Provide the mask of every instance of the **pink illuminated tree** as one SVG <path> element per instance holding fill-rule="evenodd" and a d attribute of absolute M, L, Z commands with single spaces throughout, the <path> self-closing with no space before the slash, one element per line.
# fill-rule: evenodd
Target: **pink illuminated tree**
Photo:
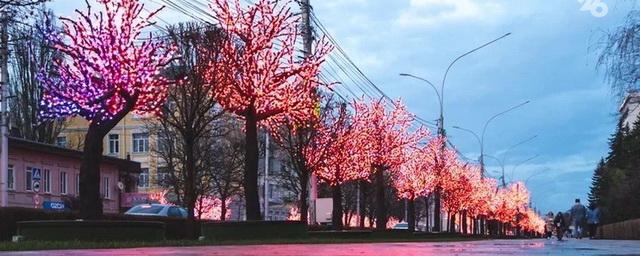
<path fill-rule="evenodd" d="M 102 215 L 102 201 L 100 197 L 100 165 L 103 148 L 103 138 L 119 121 L 132 111 L 139 114 L 158 114 L 167 96 L 167 81 L 158 75 L 171 59 L 174 48 L 150 39 L 141 41 L 140 36 L 143 29 L 152 25 L 151 19 L 163 8 L 142 16 L 143 5 L 137 0 L 98 0 L 104 10 L 94 13 L 89 5 L 85 12 L 77 10 L 78 19 L 61 18 L 64 30 L 60 33 L 49 33 L 48 38 L 52 47 L 62 53 L 63 57 L 55 60 L 53 66 L 54 72 L 42 71 L 40 78 L 43 82 L 43 98 L 41 102 L 40 118 L 53 119 L 72 116 L 81 116 L 90 122 L 84 145 L 84 154 L 80 169 L 80 213 L 83 218 L 94 219 Z"/>
<path fill-rule="evenodd" d="M 399 100 L 390 105 L 386 105 L 382 99 L 369 103 L 361 101 L 354 102 L 355 111 L 353 123 L 356 136 L 357 146 L 362 148 L 362 152 L 359 156 L 361 163 L 366 163 L 375 181 L 376 193 L 376 225 L 377 229 L 383 229 L 386 227 L 387 217 L 385 202 L 385 189 L 384 173 L 386 170 L 395 169 L 402 164 L 407 161 L 407 148 L 414 147 L 422 140 L 428 137 L 428 131 L 422 127 L 411 133 L 410 128 L 411 124 L 414 120 L 414 116 L 407 111 L 405 107 Z"/>
<path fill-rule="evenodd" d="M 433 191 L 434 178 L 432 165 L 433 161 L 429 161 L 426 146 L 424 148 L 418 147 L 413 147 L 409 148 L 408 156 L 407 160 L 394 171 L 394 175 L 392 176 L 394 187 L 396 188 L 398 196 L 407 200 L 408 204 L 408 209 L 407 220 L 410 231 L 415 231 L 415 199 L 421 196 L 426 196 Z"/>
<path fill-rule="evenodd" d="M 332 190 L 333 205 L 332 216 L 332 224 L 335 229 L 341 229 L 343 225 L 342 220 L 343 213 L 342 198 L 342 190 L 341 186 L 346 182 L 362 179 L 366 179 L 369 175 L 369 169 L 366 163 L 359 161 L 358 156 L 362 155 L 362 149 L 353 138 L 357 137 L 352 121 L 352 117 L 348 111 L 344 103 L 337 110 L 326 113 L 322 120 L 316 128 L 316 133 L 304 151 L 305 157 L 312 172 L 322 181 L 328 184 Z"/>
<path fill-rule="evenodd" d="M 316 91 L 321 83 L 317 77 L 320 71 L 320 67 L 331 48 L 325 40 L 320 40 L 312 53 L 302 59 L 296 47 L 302 34 L 298 27 L 301 16 L 293 14 L 287 4 L 280 4 L 276 1 L 262 0 L 243 8 L 240 0 L 214 0 L 210 7 L 221 28 L 225 33 L 227 38 L 219 51 L 219 59 L 211 63 L 207 79 L 220 84 L 214 90 L 213 95 L 224 109 L 244 119 L 247 144 L 245 162 L 244 189 L 246 204 L 246 215 L 249 220 L 261 220 L 258 193 L 257 177 L 258 149 L 257 132 L 258 124 L 267 125 L 280 122 L 302 122 L 314 116 L 314 110 L 318 101 Z"/>

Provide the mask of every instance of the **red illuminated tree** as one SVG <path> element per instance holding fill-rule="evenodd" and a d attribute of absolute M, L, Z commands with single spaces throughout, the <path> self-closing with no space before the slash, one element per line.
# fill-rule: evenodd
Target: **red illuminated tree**
<path fill-rule="evenodd" d="M 406 149 L 415 146 L 420 141 L 424 139 L 428 136 L 428 130 L 421 128 L 413 132 L 409 131 L 411 124 L 414 120 L 414 116 L 408 112 L 403 104 L 399 101 L 394 102 L 392 106 L 386 105 L 381 99 L 368 104 L 361 101 L 355 102 L 354 129 L 356 134 L 357 146 L 362 148 L 362 153 L 359 157 L 361 162 L 366 164 L 370 168 L 375 181 L 376 193 L 376 229 L 384 229 L 386 226 L 387 216 L 385 202 L 385 189 L 384 172 L 390 169 L 394 169 L 404 163 L 407 159 Z"/>
<path fill-rule="evenodd" d="M 369 175 L 369 169 L 365 163 L 360 161 L 358 157 L 361 155 L 361 148 L 354 139 L 356 136 L 354 127 L 352 121 L 352 117 L 346 108 L 346 104 L 342 104 L 337 110 L 327 113 L 320 124 L 316 128 L 316 134 L 313 139 L 305 149 L 305 155 L 312 172 L 322 181 L 328 184 L 332 190 L 333 205 L 332 216 L 332 224 L 335 229 L 341 229 L 343 225 L 342 220 L 343 213 L 342 198 L 342 186 L 345 182 L 362 179 L 366 179 Z"/>
<path fill-rule="evenodd" d="M 399 197 L 408 200 L 407 218 L 408 226 L 410 231 L 415 231 L 415 199 L 421 196 L 425 196 L 432 192 L 433 190 L 434 179 L 432 166 L 430 164 L 434 161 L 430 161 L 426 152 L 426 147 L 422 148 L 412 148 L 414 147 L 408 149 L 408 160 L 401 165 L 399 167 L 394 173 L 393 177 L 393 182 Z"/>
<path fill-rule="evenodd" d="M 211 63 L 208 79 L 216 82 L 220 85 L 214 89 L 213 95 L 224 109 L 245 119 L 246 144 L 244 185 L 247 219 L 252 220 L 261 219 L 257 184 L 258 154 L 257 130 L 258 124 L 269 125 L 269 123 L 302 122 L 314 116 L 314 110 L 318 101 L 316 91 L 321 82 L 317 77 L 320 71 L 320 67 L 331 48 L 325 40 L 320 41 L 313 52 L 304 58 L 300 58 L 296 46 L 303 34 L 297 28 L 301 16 L 292 13 L 286 4 L 280 4 L 276 1 L 260 0 L 246 8 L 242 7 L 241 1 L 214 0 L 210 6 L 221 28 L 227 37 L 220 50 L 219 59 Z"/>
<path fill-rule="evenodd" d="M 61 18 L 64 30 L 60 33 L 48 33 L 51 46 L 61 52 L 64 57 L 55 60 L 53 66 L 54 72 L 43 71 L 40 78 L 44 82 L 40 116 L 45 119 L 52 119 L 70 116 L 81 116 L 90 122 L 84 145 L 84 154 L 80 169 L 80 213 L 83 218 L 99 218 L 102 213 L 102 201 L 100 197 L 100 163 L 103 150 L 103 138 L 115 125 L 131 111 L 141 114 L 158 114 L 167 96 L 167 81 L 158 74 L 170 60 L 175 47 L 163 45 L 160 41 L 140 40 L 141 31 L 152 24 L 150 20 L 161 10 L 159 9 L 145 16 L 142 15 L 143 5 L 136 0 L 98 0 L 104 10 L 96 13 L 88 6 L 86 12 L 77 10 L 78 19 Z M 51 72 L 57 75 L 50 76 Z"/>

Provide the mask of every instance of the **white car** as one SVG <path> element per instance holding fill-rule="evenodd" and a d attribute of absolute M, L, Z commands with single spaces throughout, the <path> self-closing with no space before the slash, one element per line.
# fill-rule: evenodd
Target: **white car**
<path fill-rule="evenodd" d="M 404 222 L 400 222 L 396 224 L 395 224 L 393 228 L 395 230 L 408 230 L 408 223 Z"/>
<path fill-rule="evenodd" d="M 141 204 L 133 207 L 124 213 L 125 215 L 148 216 L 164 217 L 183 218 L 187 218 L 187 212 L 184 208 L 172 205 L 154 204 Z"/>

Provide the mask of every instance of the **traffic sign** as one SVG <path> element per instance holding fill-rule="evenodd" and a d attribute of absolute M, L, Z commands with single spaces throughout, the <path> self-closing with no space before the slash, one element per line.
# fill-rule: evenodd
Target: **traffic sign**
<path fill-rule="evenodd" d="M 53 210 L 65 210 L 66 206 L 64 202 L 60 201 L 44 201 L 43 206 L 44 209 Z"/>
<path fill-rule="evenodd" d="M 32 179 L 38 181 L 41 179 L 41 170 L 36 168 L 35 167 L 32 171 Z"/>
<path fill-rule="evenodd" d="M 38 180 L 34 180 L 32 184 L 32 188 L 35 193 L 38 193 L 40 190 L 40 182 Z"/>

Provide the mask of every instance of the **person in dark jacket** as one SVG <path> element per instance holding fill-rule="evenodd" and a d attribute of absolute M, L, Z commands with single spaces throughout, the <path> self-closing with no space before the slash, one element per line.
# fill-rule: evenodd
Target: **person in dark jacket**
<path fill-rule="evenodd" d="M 573 234 L 575 238 L 580 239 L 582 238 L 583 232 L 582 232 L 584 224 L 586 223 L 586 219 L 587 211 L 586 207 L 580 203 L 580 199 L 575 199 L 575 205 L 571 208 L 570 212 L 571 216 L 571 223 L 574 227 L 574 234 Z"/>
<path fill-rule="evenodd" d="M 558 241 L 561 241 L 565 230 L 567 225 L 566 226 L 567 222 L 566 222 L 562 212 L 558 212 L 554 220 L 554 224 Z"/>
<path fill-rule="evenodd" d="M 596 206 L 592 206 L 587 212 L 587 222 L 589 226 L 589 235 L 590 239 L 592 239 L 596 237 L 597 228 L 600 223 L 600 214 L 601 216 L 600 209 Z"/>

